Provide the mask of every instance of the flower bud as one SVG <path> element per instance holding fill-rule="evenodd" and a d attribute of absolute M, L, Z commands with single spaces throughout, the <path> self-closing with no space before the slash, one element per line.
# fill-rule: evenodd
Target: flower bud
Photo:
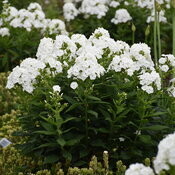
<path fill-rule="evenodd" d="M 145 31 L 145 36 L 148 36 L 150 33 L 150 25 L 148 25 Z"/>
<path fill-rule="evenodd" d="M 175 0 L 171 0 L 171 4 L 174 9 L 175 7 Z"/>
<path fill-rule="evenodd" d="M 161 6 L 156 0 L 155 5 L 156 11 L 159 12 L 161 11 Z"/>
<path fill-rule="evenodd" d="M 134 24 L 132 22 L 132 24 L 131 28 L 134 33 L 136 30 L 136 28 Z"/>

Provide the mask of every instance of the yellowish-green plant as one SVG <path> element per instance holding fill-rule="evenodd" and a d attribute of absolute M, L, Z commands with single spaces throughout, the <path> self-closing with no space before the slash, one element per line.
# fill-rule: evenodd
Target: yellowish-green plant
<path fill-rule="evenodd" d="M 3 138 L 4 137 L 8 139 L 12 142 L 14 143 L 18 142 L 18 143 L 22 141 L 22 138 L 20 137 L 16 137 L 11 135 L 17 130 L 21 128 L 20 127 L 16 118 L 16 116 L 20 114 L 20 111 L 18 111 L 12 110 L 10 114 L 5 114 L 1 116 L 0 117 L 0 138 Z"/>
<path fill-rule="evenodd" d="M 9 73 L 0 73 L 0 115 L 2 115 L 6 113 L 8 113 L 12 110 L 11 109 L 15 108 L 16 105 L 18 100 L 19 100 L 19 97 L 13 92 L 5 88 L 7 80 L 7 75 L 8 77 Z"/>
<path fill-rule="evenodd" d="M 19 171 L 22 171 L 26 173 L 29 172 L 37 167 L 42 165 L 43 162 L 40 160 L 34 160 L 30 157 L 26 157 L 21 154 L 20 154 L 19 150 L 18 150 L 14 147 L 16 143 L 24 143 L 25 141 L 25 137 L 23 137 L 13 136 L 13 134 L 16 130 L 20 130 L 21 128 L 19 124 L 16 116 L 19 115 L 20 115 L 20 111 L 18 111 L 12 110 L 10 114 L 5 114 L 1 116 L 0 117 L 0 138 L 6 138 L 12 142 L 12 144 L 11 145 L 6 147 L 7 148 L 1 148 L 0 146 L 0 174 L 5 175 L 14 175 L 18 174 Z"/>

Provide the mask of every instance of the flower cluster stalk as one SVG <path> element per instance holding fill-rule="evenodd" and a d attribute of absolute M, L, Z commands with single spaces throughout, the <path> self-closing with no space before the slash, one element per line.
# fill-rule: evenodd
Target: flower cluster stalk
<path fill-rule="evenodd" d="M 173 55 L 175 55 L 175 0 L 172 0 L 172 5 L 173 9 L 172 7 L 173 11 L 173 15 L 172 19 L 173 23 Z"/>
<path fill-rule="evenodd" d="M 155 15 L 154 26 L 154 55 L 155 63 L 157 66 L 157 17 L 156 4 L 156 0 L 154 0 L 155 11 Z"/>
<path fill-rule="evenodd" d="M 157 23 L 157 29 L 158 43 L 158 58 L 162 57 L 161 56 L 161 45 L 160 32 L 160 21 L 159 23 L 160 19 L 159 21 L 160 16 L 160 12 L 158 12 L 157 20 L 158 18 Z"/>
<path fill-rule="evenodd" d="M 155 1 L 157 0 L 154 0 L 155 12 L 154 28 L 154 49 L 155 63 L 157 67 L 158 63 L 158 58 L 162 57 L 161 56 L 161 46 L 160 31 L 160 23 L 159 21 L 161 20 L 159 20 L 161 8 L 160 5 Z"/>

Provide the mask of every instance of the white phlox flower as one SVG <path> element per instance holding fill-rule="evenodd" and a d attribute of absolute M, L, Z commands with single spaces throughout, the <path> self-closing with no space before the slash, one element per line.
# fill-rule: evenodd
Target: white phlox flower
<path fill-rule="evenodd" d="M 169 170 L 170 168 L 170 166 L 175 166 L 175 133 L 171 134 L 170 134 L 167 136 L 161 141 L 160 142 L 158 146 L 158 152 L 156 157 L 154 161 L 154 168 L 156 173 L 158 174 L 163 170 Z"/>
<path fill-rule="evenodd" d="M 10 33 L 8 28 L 4 27 L 3 27 L 1 28 L 0 29 L 0 36 L 4 37 L 5 36 L 10 36 Z"/>
<path fill-rule="evenodd" d="M 27 91 L 28 93 L 32 93 L 34 89 L 34 86 L 33 86 L 36 81 L 36 77 L 40 74 L 39 70 L 45 68 L 45 64 L 42 62 L 33 58 L 26 58 L 20 65 L 20 66 L 15 67 L 9 76 L 8 79 L 6 87 L 9 89 L 13 88 L 15 84 L 18 84 L 22 86 L 24 91 Z"/>
<path fill-rule="evenodd" d="M 140 163 L 134 163 L 136 164 L 131 164 L 127 170 L 126 169 L 125 175 L 154 175 L 154 174 L 153 170 L 149 167 L 147 167 L 144 165 Z"/>
<path fill-rule="evenodd" d="M 76 9 L 75 5 L 73 3 L 69 2 L 70 3 L 65 3 L 63 7 L 64 18 L 65 18 L 67 22 L 68 20 L 68 22 L 74 19 L 75 19 L 75 18 L 79 13 L 78 9 Z"/>
<path fill-rule="evenodd" d="M 111 22 L 115 24 L 125 23 L 131 20 L 132 20 L 132 18 L 129 13 L 126 9 L 118 9 L 120 10 L 116 10 L 115 15 L 115 17 L 111 19 Z"/>

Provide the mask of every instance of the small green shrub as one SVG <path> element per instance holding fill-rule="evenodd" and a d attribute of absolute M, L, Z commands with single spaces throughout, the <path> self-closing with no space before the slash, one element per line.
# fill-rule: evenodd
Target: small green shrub
<path fill-rule="evenodd" d="M 7 75 L 8 77 L 9 73 L 0 73 L 0 115 L 4 115 L 6 113 L 10 113 L 13 108 L 14 110 L 17 106 L 17 105 L 19 98 L 16 94 L 16 93 L 13 92 L 5 88 L 7 81 Z"/>

